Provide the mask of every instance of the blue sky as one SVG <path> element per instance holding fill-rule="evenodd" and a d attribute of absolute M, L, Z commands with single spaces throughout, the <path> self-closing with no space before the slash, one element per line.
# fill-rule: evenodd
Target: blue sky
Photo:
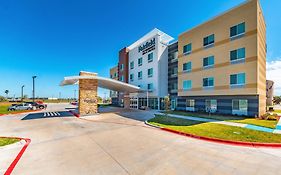
<path fill-rule="evenodd" d="M 5 88 L 10 90 L 10 96 L 20 96 L 21 85 L 25 85 L 25 92 L 30 98 L 32 90 L 32 75 L 37 75 L 36 84 L 36 91 L 38 96 L 53 97 L 57 97 L 61 91 L 62 97 L 73 97 L 75 86 L 60 87 L 59 83 L 65 76 L 76 75 L 82 70 L 96 72 L 101 76 L 109 77 L 109 68 L 114 66 L 117 62 L 118 56 L 118 51 L 122 48 L 131 44 L 143 35 L 156 27 L 170 35 L 176 38 L 181 33 L 215 16 L 244 1 L 245 0 L 215 0 L 209 1 L 203 0 L 191 1 L 145 0 L 134 2 L 127 0 L 112 1 L 76 0 L 30 0 L 24 1 L 18 0 L 0 1 L 0 94 L 4 95 Z M 281 1 L 277 0 L 261 0 L 261 2 L 267 25 L 267 37 L 268 53 L 267 58 L 270 78 L 276 79 L 277 83 L 276 90 L 277 94 L 281 95 L 281 80 L 274 74 L 280 73 L 281 67 L 281 50 L 279 46 L 281 42 L 280 31 L 281 31 L 280 14 Z M 105 90 L 102 90 L 98 92 L 103 98 Z"/>

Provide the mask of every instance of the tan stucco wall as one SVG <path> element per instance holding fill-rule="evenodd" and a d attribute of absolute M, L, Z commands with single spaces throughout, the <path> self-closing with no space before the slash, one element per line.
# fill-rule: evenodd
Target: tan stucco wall
<path fill-rule="evenodd" d="M 178 41 L 179 54 L 178 65 L 178 80 L 179 96 L 193 96 L 216 95 L 259 95 L 260 114 L 265 112 L 265 73 L 266 67 L 265 44 L 265 26 L 261 11 L 257 0 L 253 0 L 236 8 L 201 25 L 181 34 Z M 244 88 L 238 88 L 234 89 L 229 87 L 230 81 L 230 74 L 246 72 L 246 84 Z M 246 51 L 246 59 L 245 63 L 235 64 L 230 64 L 230 51 L 236 49 L 245 47 Z M 241 38 L 233 40 L 229 39 L 230 31 L 230 27 L 243 22 L 245 22 L 246 26 L 245 36 Z M 211 34 L 215 34 L 215 46 L 207 49 L 203 48 L 203 38 Z M 203 78 L 207 77 L 214 77 L 214 84 L 215 86 L 213 90 L 202 90 Z M 215 56 L 215 64 L 213 68 L 203 70 L 203 58 L 213 55 Z M 192 90 L 186 91 L 182 90 L 182 86 L 184 80 L 192 80 Z M 192 53 L 188 55 L 183 55 L 183 46 L 192 42 Z M 192 62 L 192 71 L 189 73 L 183 73 L 183 64 L 190 61 Z"/>
<path fill-rule="evenodd" d="M 79 114 L 82 115 L 88 115 L 95 114 L 99 111 L 96 110 L 98 109 L 97 104 L 98 100 L 97 99 L 97 93 L 98 81 L 93 79 L 80 79 L 79 82 Z M 91 76 L 96 76 L 97 74 L 90 73 L 84 72 L 80 72 L 80 76 L 86 76 L 90 75 Z"/>

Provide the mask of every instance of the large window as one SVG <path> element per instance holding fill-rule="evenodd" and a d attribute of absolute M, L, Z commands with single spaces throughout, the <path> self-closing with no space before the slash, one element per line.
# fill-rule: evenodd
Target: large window
<path fill-rule="evenodd" d="M 154 84 L 151 83 L 147 84 L 147 89 L 150 91 L 154 90 L 153 89 L 153 85 Z"/>
<path fill-rule="evenodd" d="M 245 58 L 245 48 L 238 48 L 240 49 L 230 51 L 230 61 L 232 62 L 240 60 L 244 60 Z"/>
<path fill-rule="evenodd" d="M 190 43 L 184 46 L 183 47 L 183 54 L 187 54 L 191 53 L 192 48 L 192 44 Z"/>
<path fill-rule="evenodd" d="M 190 62 L 186 62 L 188 63 L 184 63 L 183 66 L 183 71 L 190 72 L 192 68 L 192 63 Z"/>
<path fill-rule="evenodd" d="M 207 46 L 213 44 L 214 44 L 215 40 L 215 37 L 213 33 L 212 35 L 210 35 L 204 38 L 203 41 L 203 46 Z"/>
<path fill-rule="evenodd" d="M 183 83 L 183 90 L 188 90 L 192 89 L 192 81 L 190 80 L 184 80 Z"/>
<path fill-rule="evenodd" d="M 134 61 L 130 62 L 130 69 L 133 69 L 134 67 Z"/>
<path fill-rule="evenodd" d="M 232 100 L 232 114 L 243 115 L 247 115 L 248 105 L 248 100 L 237 99 L 233 99 L 235 100 Z"/>
<path fill-rule="evenodd" d="M 147 75 L 148 73 L 148 77 L 152 77 L 153 75 L 153 68 L 149 68 L 151 69 L 148 69 L 147 73 L 148 71 Z"/>
<path fill-rule="evenodd" d="M 141 66 L 142 64 L 142 57 L 140 58 L 138 58 L 138 66 Z"/>
<path fill-rule="evenodd" d="M 230 30 L 230 37 L 235 37 L 236 36 L 243 35 L 245 32 L 245 22 L 244 22 L 242 23 L 241 23 L 237 25 L 231 27 Z"/>
<path fill-rule="evenodd" d="M 120 77 L 120 81 L 124 81 L 124 76 L 123 75 Z"/>
<path fill-rule="evenodd" d="M 241 85 L 245 85 L 245 83 L 246 79 L 245 81 L 246 76 L 245 73 L 237 73 L 239 74 L 234 74 L 230 75 L 230 85 L 233 86 Z"/>
<path fill-rule="evenodd" d="M 152 62 L 153 60 L 153 53 L 149 53 L 148 56 L 148 62 Z"/>
<path fill-rule="evenodd" d="M 177 60 L 178 58 L 178 52 L 174 52 L 173 54 L 172 52 L 172 56 L 171 60 L 172 62 Z"/>
<path fill-rule="evenodd" d="M 214 56 L 208 56 L 210 57 L 203 58 L 203 66 L 204 68 L 213 67 L 214 65 Z"/>
<path fill-rule="evenodd" d="M 142 71 L 138 72 L 138 78 L 139 80 L 142 79 Z"/>
<path fill-rule="evenodd" d="M 134 74 L 130 74 L 130 81 L 134 81 Z"/>
<path fill-rule="evenodd" d="M 203 78 L 203 87 L 214 87 L 214 78 L 213 77 L 209 77 L 207 78 Z"/>
<path fill-rule="evenodd" d="M 212 100 L 207 99 L 209 100 L 205 100 L 205 108 L 206 112 L 216 112 L 217 108 L 217 100 L 211 99 Z"/>
<path fill-rule="evenodd" d="M 194 107 L 195 105 L 195 100 L 193 99 L 187 99 L 186 102 L 186 107 Z"/>

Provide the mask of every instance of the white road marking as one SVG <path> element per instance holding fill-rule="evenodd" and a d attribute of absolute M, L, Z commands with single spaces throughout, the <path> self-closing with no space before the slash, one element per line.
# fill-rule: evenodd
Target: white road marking
<path fill-rule="evenodd" d="M 51 113 L 47 112 L 47 116 L 50 116 L 50 114 Z"/>
<path fill-rule="evenodd" d="M 44 117 L 46 117 L 46 111 L 44 114 Z"/>

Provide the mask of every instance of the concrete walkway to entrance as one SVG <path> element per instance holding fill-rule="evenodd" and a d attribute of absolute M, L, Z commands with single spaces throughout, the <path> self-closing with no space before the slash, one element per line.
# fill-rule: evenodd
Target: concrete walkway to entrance
<path fill-rule="evenodd" d="M 205 122 L 215 123 L 217 124 L 221 124 L 231 126 L 233 126 L 245 128 L 259 131 L 268 132 L 272 133 L 281 134 L 281 130 L 278 130 L 278 128 L 274 129 L 269 128 L 265 127 L 259 126 L 248 124 L 237 123 L 233 122 L 225 121 L 216 120 L 212 119 L 204 118 L 197 117 L 187 116 L 172 114 L 166 114 L 170 117 L 179 118 L 190 120 Z M 164 115 L 163 113 L 162 113 L 157 113 L 155 114 Z M 280 123 L 281 119 L 279 122 Z"/>

